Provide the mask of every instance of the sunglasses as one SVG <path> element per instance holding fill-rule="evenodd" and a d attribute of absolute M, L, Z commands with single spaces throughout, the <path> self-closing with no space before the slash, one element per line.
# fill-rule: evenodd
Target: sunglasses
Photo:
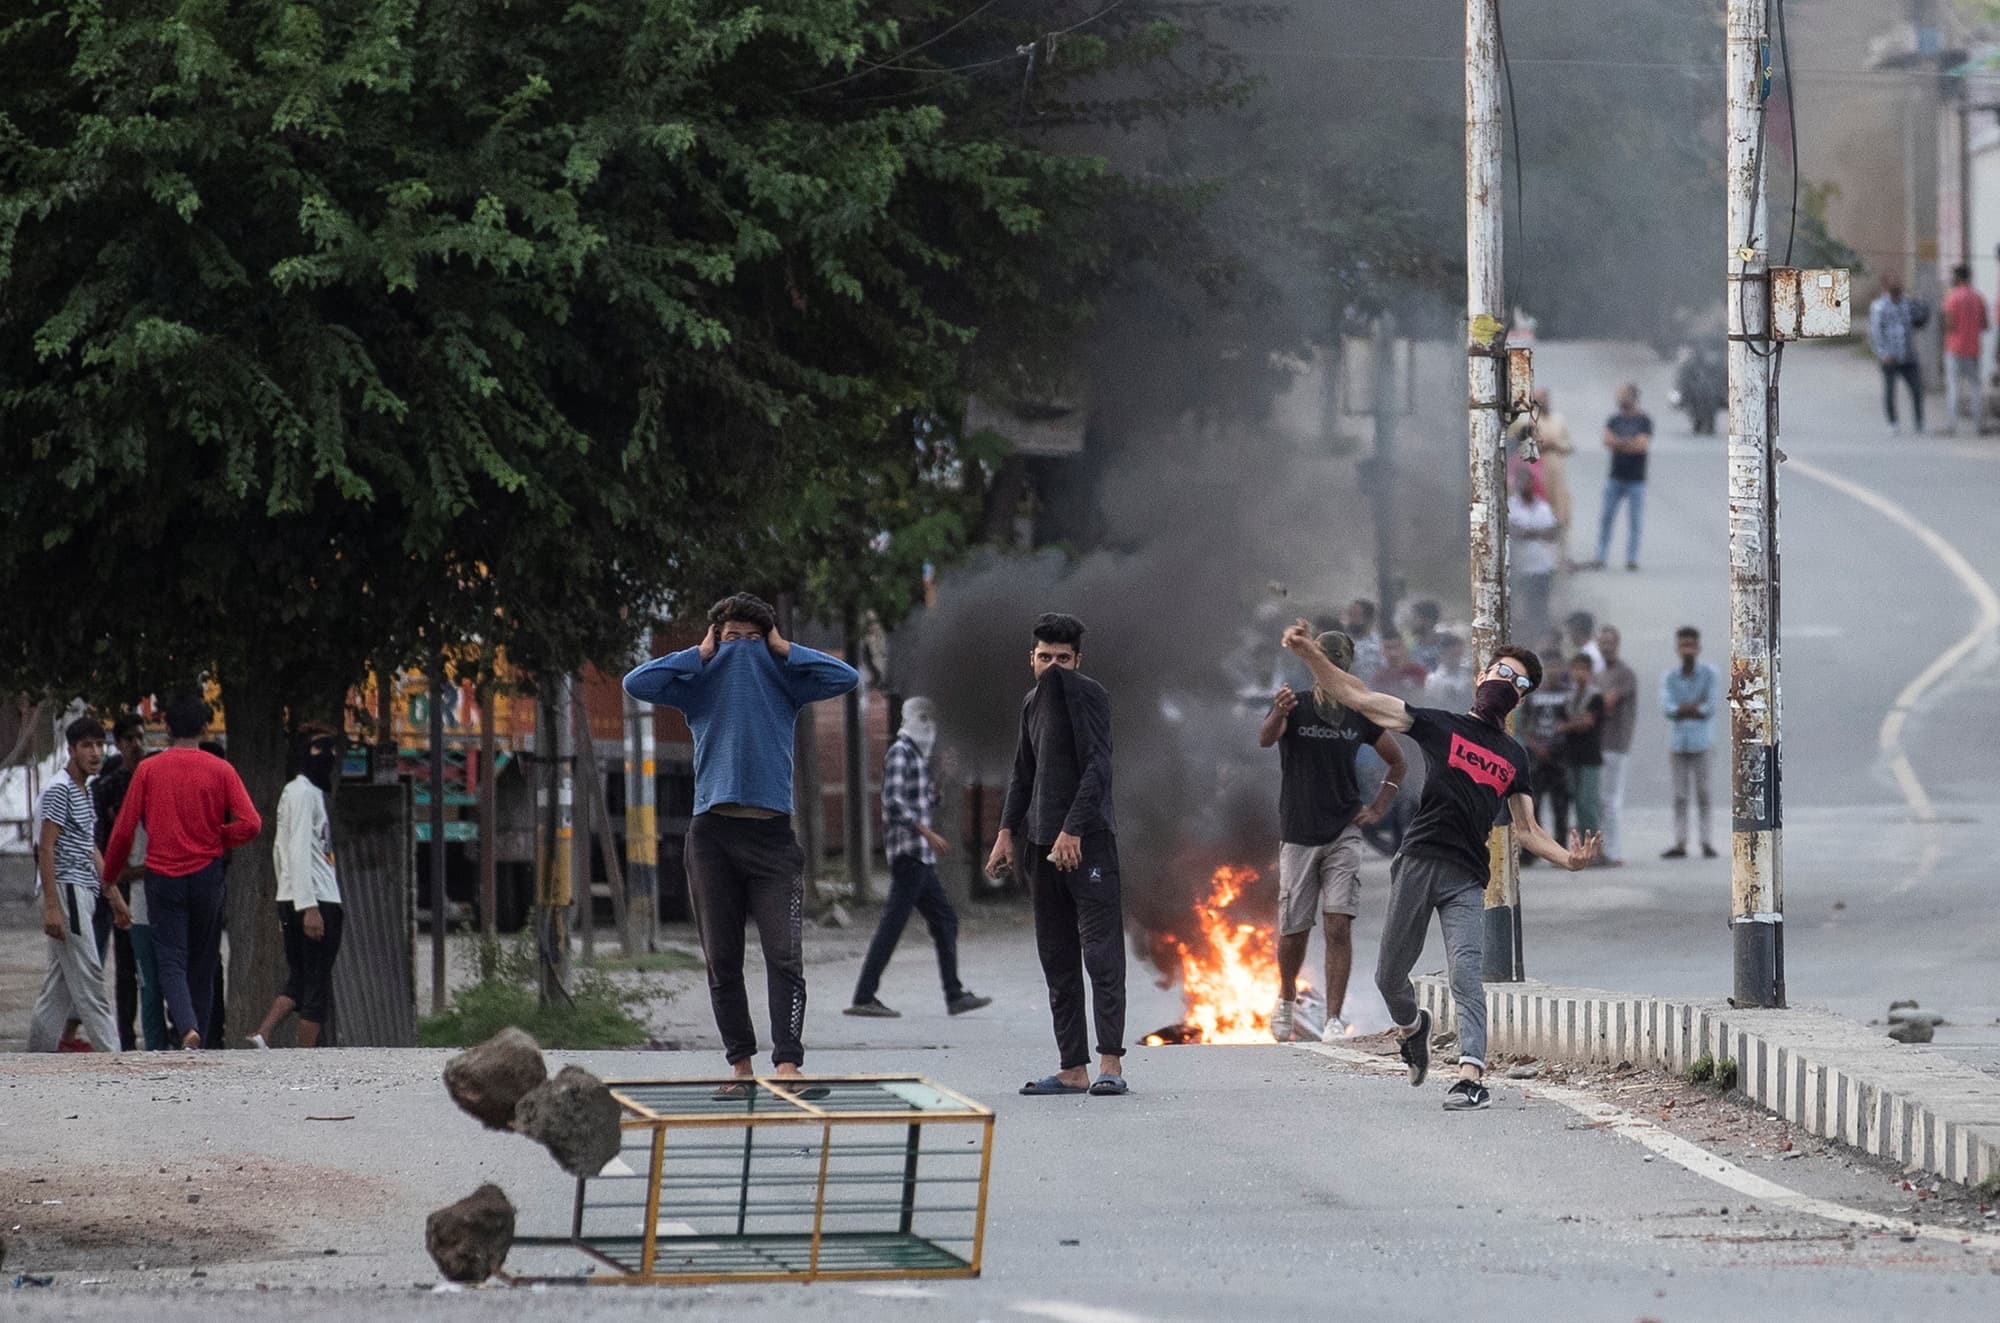
<path fill-rule="evenodd" d="M 1510 665 L 1504 662 L 1496 662 L 1492 669 L 1501 678 L 1511 682 L 1521 693 L 1528 693 L 1533 687 L 1532 681 L 1523 673 L 1516 670 Z"/>

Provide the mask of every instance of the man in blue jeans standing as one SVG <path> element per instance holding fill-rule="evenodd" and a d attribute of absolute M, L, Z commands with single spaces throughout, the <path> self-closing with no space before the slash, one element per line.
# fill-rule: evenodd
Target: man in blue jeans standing
<path fill-rule="evenodd" d="M 846 1015 L 891 1019 L 901 1014 L 881 1002 L 877 994 L 882 977 L 913 911 L 923 916 L 935 947 L 947 1012 L 955 1016 L 991 1005 L 991 999 L 970 992 L 959 980 L 957 961 L 958 915 L 939 880 L 936 864 L 939 855 L 950 852 L 951 844 L 932 824 L 941 797 L 930 764 L 938 732 L 931 701 L 915 696 L 903 705 L 900 731 L 886 752 L 881 793 L 885 852 L 891 865 L 891 888 Z"/>
<path fill-rule="evenodd" d="M 811 703 L 845 694 L 860 681 L 856 670 L 837 658 L 783 638 L 772 607 L 752 594 L 740 593 L 717 602 L 709 612 L 710 628 L 699 645 L 642 664 L 625 677 L 624 689 L 636 699 L 682 711 L 694 735 L 696 796 L 685 852 L 691 902 L 707 966 L 712 1008 L 729 1063 L 738 1078 L 751 1077 L 757 1041 L 743 976 L 746 924 L 754 917 L 766 965 L 774 1064 L 780 1077 L 801 1074 L 806 993 L 802 960 L 803 856 L 792 828 L 794 730 L 799 712 Z M 719 1099 L 749 1098 L 750 1085 L 731 1083 L 717 1093 Z"/>
<path fill-rule="evenodd" d="M 1589 568 L 1602 570 L 1607 563 L 1614 524 L 1620 504 L 1628 504 L 1627 570 L 1638 571 L 1648 454 L 1653 432 L 1652 419 L 1638 409 L 1639 393 L 1636 385 L 1628 383 L 1617 392 L 1618 412 L 1607 421 L 1602 442 L 1611 455 L 1609 476 L 1605 487 L 1596 556 Z"/>

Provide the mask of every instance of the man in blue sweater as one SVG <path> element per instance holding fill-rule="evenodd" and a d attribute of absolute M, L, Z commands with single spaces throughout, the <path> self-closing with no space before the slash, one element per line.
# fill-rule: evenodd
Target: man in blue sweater
<path fill-rule="evenodd" d="M 746 921 L 754 916 L 766 964 L 774 1063 L 780 1076 L 800 1074 L 806 995 L 802 958 L 803 856 L 792 829 L 794 731 L 798 712 L 809 704 L 846 693 L 859 683 L 857 671 L 835 657 L 791 642 L 779 633 L 773 608 L 753 595 L 742 592 L 718 602 L 709 612 L 710 628 L 700 645 L 647 662 L 624 678 L 625 690 L 640 701 L 677 708 L 687 720 L 695 739 L 696 803 L 684 850 L 692 905 L 707 965 L 712 1007 L 728 1060 L 738 1077 L 752 1076 L 757 1040 L 742 976 Z"/>

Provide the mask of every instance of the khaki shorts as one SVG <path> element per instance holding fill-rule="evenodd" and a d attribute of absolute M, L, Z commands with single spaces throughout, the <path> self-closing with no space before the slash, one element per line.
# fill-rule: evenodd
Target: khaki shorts
<path fill-rule="evenodd" d="M 1280 935 L 1289 935 L 1311 931 L 1320 912 L 1352 917 L 1357 913 L 1360 885 L 1361 838 L 1359 828 L 1350 825 L 1332 843 L 1316 846 L 1282 843 L 1280 857 Z"/>

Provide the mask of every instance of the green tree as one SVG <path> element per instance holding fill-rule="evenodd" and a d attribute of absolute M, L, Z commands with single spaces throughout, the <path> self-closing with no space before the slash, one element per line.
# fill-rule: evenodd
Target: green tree
<path fill-rule="evenodd" d="M 115 699 L 215 672 L 225 686 L 232 756 L 267 813 L 281 785 L 286 720 L 328 707 L 374 656 L 410 657 L 470 635 L 500 643 L 531 669 L 622 654 L 646 606 L 752 568 L 811 569 L 814 501 L 859 504 L 857 520 L 940 530 L 920 448 L 912 419 L 950 418 L 982 309 L 1033 323 L 1045 281 L 1098 255 L 1044 251 L 1078 229 L 1099 197 L 1100 160 L 1035 146 L 1011 129 L 984 82 L 879 89 L 853 72 L 895 61 L 911 39 L 885 7 L 854 0 L 604 0 L 594 3 L 384 0 L 318 5 L 267 0 L 42 0 L 0 24 L 0 430 L 9 480 L 0 491 L 0 682 Z M 231 1020 L 253 1022 L 273 988 L 269 851 L 252 848 L 232 871 Z M 933 31 L 986 7 L 967 3 L 910 7 Z"/>

